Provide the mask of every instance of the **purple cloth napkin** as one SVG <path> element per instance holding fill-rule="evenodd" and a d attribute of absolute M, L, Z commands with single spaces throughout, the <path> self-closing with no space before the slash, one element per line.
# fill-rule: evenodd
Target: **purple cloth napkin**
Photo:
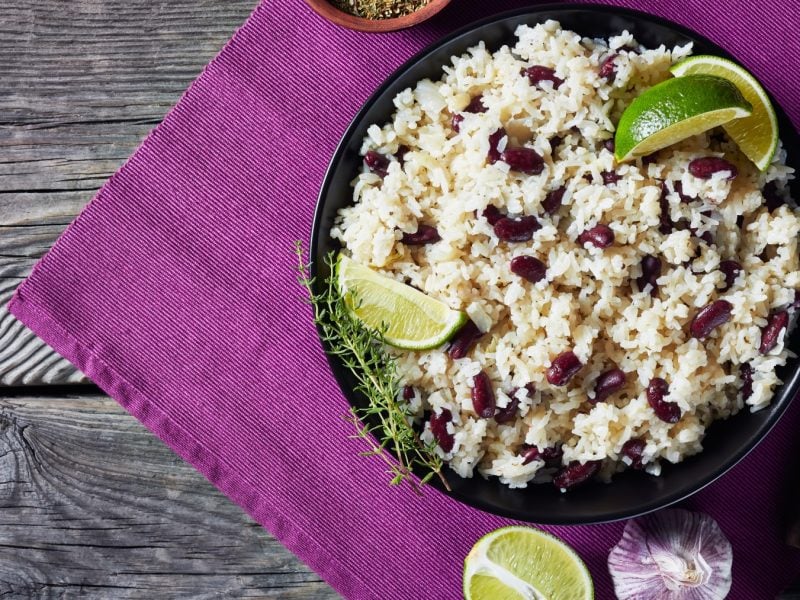
<path fill-rule="evenodd" d="M 330 374 L 295 279 L 293 242 L 309 237 L 314 203 L 327 163 L 349 120 L 375 87 L 413 52 L 469 21 L 523 4 L 511 1 L 454 0 L 451 7 L 425 26 L 391 35 L 371 36 L 336 28 L 314 15 L 302 1 L 264 2 L 122 169 L 114 175 L 19 289 L 9 309 L 86 374 L 349 599 L 459 599 L 463 556 L 482 534 L 510 522 L 463 506 L 432 489 L 419 499 L 406 487 L 388 488 L 381 460 L 358 457 L 362 442 L 348 439 L 352 427 L 341 419 L 348 406 Z M 783 546 L 777 507 L 789 464 L 796 464 L 800 409 L 796 402 L 769 437 L 731 472 L 684 504 L 714 515 L 734 545 L 732 599 L 770 598 L 800 572 L 800 553 Z M 724 4 L 707 0 L 618 1 L 620 5 L 648 10 L 698 30 L 730 50 L 754 71 L 800 124 L 800 79 L 783 75 L 800 69 L 796 0 L 778 0 L 753 10 L 749 1 L 733 0 Z M 621 523 L 598 526 L 545 527 L 573 545 L 590 566 L 600 599 L 614 597 L 605 559 L 624 527 Z"/>

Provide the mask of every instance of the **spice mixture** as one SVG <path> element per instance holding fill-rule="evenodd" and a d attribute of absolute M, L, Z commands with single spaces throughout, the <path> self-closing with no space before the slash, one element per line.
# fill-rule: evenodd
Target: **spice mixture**
<path fill-rule="evenodd" d="M 403 16 L 414 12 L 427 4 L 429 0 L 331 0 L 331 2 L 336 8 L 357 16 L 373 20 L 393 18 Z"/>

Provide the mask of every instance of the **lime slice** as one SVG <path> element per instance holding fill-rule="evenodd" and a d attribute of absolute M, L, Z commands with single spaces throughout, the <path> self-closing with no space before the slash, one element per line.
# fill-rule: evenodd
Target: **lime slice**
<path fill-rule="evenodd" d="M 684 60 L 673 66 L 670 71 L 677 77 L 701 74 L 721 77 L 734 83 L 743 96 L 752 106 L 752 112 L 750 116 L 735 120 L 723 125 L 724 129 L 738 145 L 742 152 L 763 172 L 770 163 L 778 145 L 778 127 L 776 115 L 766 92 L 756 78 L 739 65 L 727 59 L 709 55 L 698 55 Z"/>
<path fill-rule="evenodd" d="M 341 253 L 338 259 L 338 283 L 348 305 L 358 318 L 370 328 L 381 332 L 385 326 L 384 337 L 385 342 L 398 348 L 418 350 L 434 348 L 449 340 L 467 320 L 466 313 L 452 309 L 445 304 L 409 286 L 379 274 L 369 268 L 359 264 Z"/>
<path fill-rule="evenodd" d="M 498 529 L 482 537 L 472 548 L 465 560 L 464 577 L 464 596 L 466 600 L 541 600 L 589 600 L 594 598 L 592 579 L 585 564 L 571 548 L 556 538 L 540 530 L 528 527 L 512 526 Z"/>
<path fill-rule="evenodd" d="M 688 75 L 684 77 L 669 79 L 650 88 L 635 99 L 625 110 L 618 124 L 615 139 L 616 158 L 621 161 L 649 154 L 687 138 L 726 123 L 734 119 L 745 117 L 751 114 L 751 106 L 733 83 L 723 78 L 705 75 Z"/>

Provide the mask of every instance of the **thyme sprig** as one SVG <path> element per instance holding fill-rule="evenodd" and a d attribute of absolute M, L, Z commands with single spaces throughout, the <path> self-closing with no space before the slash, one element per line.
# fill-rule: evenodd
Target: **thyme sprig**
<path fill-rule="evenodd" d="M 439 477 L 446 489 L 451 490 L 443 474 L 443 460 L 435 453 L 435 443 L 424 444 L 413 427 L 413 416 L 407 403 L 399 401 L 400 388 L 395 359 L 386 351 L 381 333 L 370 330 L 349 310 L 337 285 L 337 265 L 335 253 L 329 253 L 324 260 L 331 270 L 319 293 L 314 292 L 314 279 L 310 277 L 308 265 L 304 262 L 302 244 L 297 241 L 296 250 L 298 261 L 298 281 L 307 291 L 315 322 L 327 347 L 328 353 L 339 358 L 356 379 L 355 390 L 368 400 L 363 408 L 352 407 L 344 418 L 356 428 L 356 433 L 350 437 L 365 440 L 370 449 L 359 454 L 379 457 L 387 464 L 391 486 L 407 481 L 416 493 L 421 493 L 420 488 L 435 476 Z M 414 470 L 423 475 L 418 483 L 413 475 Z"/>

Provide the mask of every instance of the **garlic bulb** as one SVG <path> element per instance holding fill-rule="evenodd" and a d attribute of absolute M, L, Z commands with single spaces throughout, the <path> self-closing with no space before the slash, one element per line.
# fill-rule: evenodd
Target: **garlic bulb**
<path fill-rule="evenodd" d="M 680 509 L 667 509 L 627 523 L 621 540 L 610 552 L 608 564 L 618 600 L 721 600 L 727 596 L 731 585 L 732 546 L 711 516 Z"/>

